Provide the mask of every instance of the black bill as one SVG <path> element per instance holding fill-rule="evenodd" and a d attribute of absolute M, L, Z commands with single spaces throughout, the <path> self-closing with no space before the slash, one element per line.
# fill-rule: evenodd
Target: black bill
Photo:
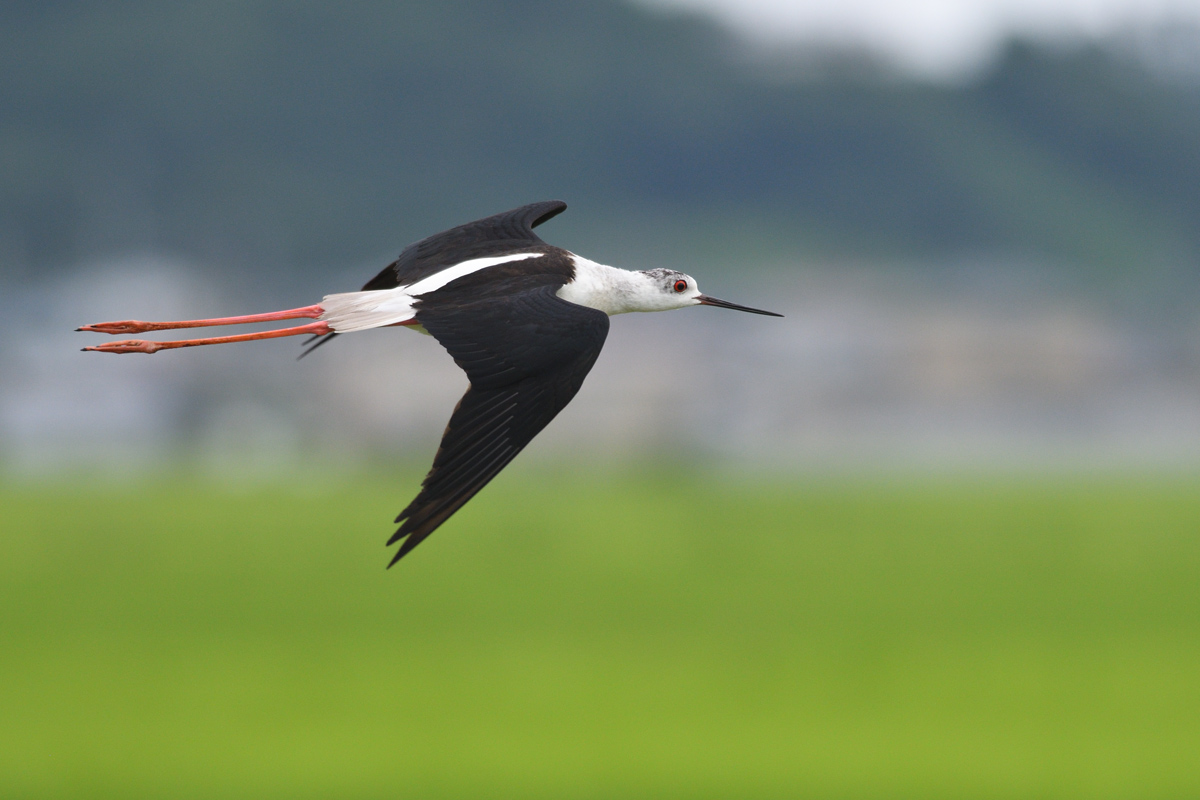
<path fill-rule="evenodd" d="M 767 311 L 736 304 L 704 295 L 701 295 L 697 298 L 700 304 L 736 310 L 763 315 L 782 317 L 782 314 Z"/>

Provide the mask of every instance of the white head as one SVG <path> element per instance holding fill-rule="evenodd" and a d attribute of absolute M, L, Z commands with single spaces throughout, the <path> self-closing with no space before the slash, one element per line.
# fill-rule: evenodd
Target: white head
<path fill-rule="evenodd" d="M 773 316 L 781 315 L 746 307 L 709 297 L 700 293 L 695 278 L 673 270 L 657 269 L 642 271 L 629 271 L 600 264 L 570 253 L 574 266 L 574 278 L 558 290 L 558 296 L 571 302 L 600 310 L 610 315 L 632 312 L 662 311 L 697 305 L 711 305 Z"/>
<path fill-rule="evenodd" d="M 654 269 L 635 273 L 644 277 L 636 298 L 639 311 L 658 311 L 682 308 L 698 304 L 701 295 L 694 278 L 683 273 L 667 269 Z"/>
<path fill-rule="evenodd" d="M 646 279 L 646 289 L 638 293 L 636 311 L 661 311 L 697 305 L 709 305 L 773 316 L 783 316 L 772 312 L 755 309 L 723 301 L 701 294 L 694 278 L 684 273 L 667 269 L 655 269 L 640 272 Z"/>

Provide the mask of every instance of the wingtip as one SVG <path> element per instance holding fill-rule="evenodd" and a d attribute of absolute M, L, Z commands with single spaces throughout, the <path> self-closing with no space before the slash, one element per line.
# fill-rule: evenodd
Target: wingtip
<path fill-rule="evenodd" d="M 393 555 L 387 566 L 389 570 L 409 552 L 410 552 L 412 548 L 407 546 L 408 542 L 405 542 Z"/>
<path fill-rule="evenodd" d="M 400 546 L 393 556 L 388 566 L 389 569 L 410 552 L 426 538 L 429 532 L 418 534 L 413 531 L 405 531 L 402 527 L 388 540 L 387 547 L 399 542 Z"/>
<path fill-rule="evenodd" d="M 385 546 L 390 547 L 403 540 L 410 532 L 406 531 L 402 528 L 394 533 L 388 540 Z M 400 548 L 394 553 L 386 568 L 390 570 L 409 550 L 402 544 Z"/>

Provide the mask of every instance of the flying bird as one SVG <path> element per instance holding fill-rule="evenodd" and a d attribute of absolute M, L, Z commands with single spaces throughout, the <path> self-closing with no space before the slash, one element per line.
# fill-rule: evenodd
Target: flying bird
<path fill-rule="evenodd" d="M 404 326 L 434 336 L 466 374 L 470 385 L 450 418 L 433 463 L 415 499 L 395 519 L 400 526 L 386 544 L 402 543 L 387 566 L 394 565 L 456 512 L 503 469 L 575 396 L 603 347 L 611 315 L 707 305 L 778 317 L 783 316 L 702 295 L 693 277 L 668 269 L 630 271 L 603 265 L 543 242 L 533 229 L 567 209 L 561 200 L 527 205 L 449 229 L 415 243 L 357 292 L 328 295 L 317 305 L 263 314 L 174 322 L 119 321 L 86 325 L 76 330 L 118 334 L 309 318 L 312 323 L 259 333 L 175 341 L 122 340 L 84 348 L 85 352 L 152 353 L 165 349 L 256 340 L 302 334 L 314 335 L 303 355 L 340 334 L 388 326 Z"/>

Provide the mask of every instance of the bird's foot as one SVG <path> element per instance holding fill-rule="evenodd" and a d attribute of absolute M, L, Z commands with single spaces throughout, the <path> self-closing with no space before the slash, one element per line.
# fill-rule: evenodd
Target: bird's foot
<path fill-rule="evenodd" d="M 153 353 L 164 348 L 164 343 L 155 342 L 144 340 L 121 340 L 82 348 L 83 351 L 89 351 L 119 353 Z"/>

